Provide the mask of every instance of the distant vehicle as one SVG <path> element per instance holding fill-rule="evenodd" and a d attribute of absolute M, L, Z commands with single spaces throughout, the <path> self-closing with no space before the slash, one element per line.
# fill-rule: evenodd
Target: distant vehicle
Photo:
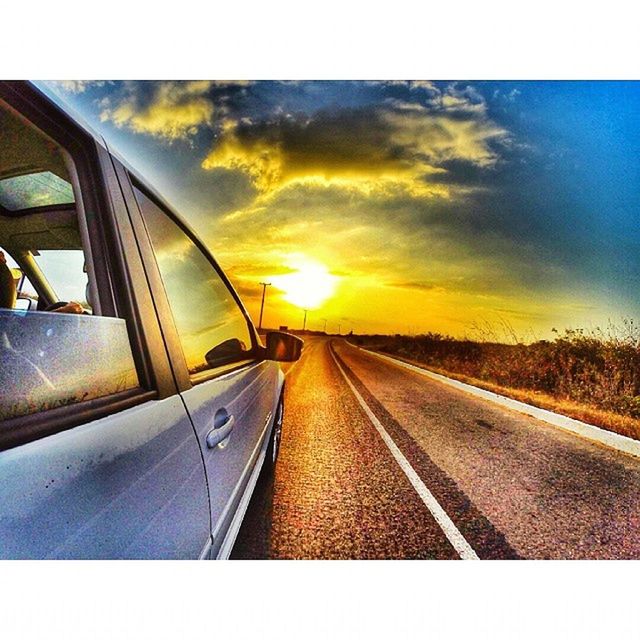
<path fill-rule="evenodd" d="M 274 468 L 278 453 L 284 412 L 284 376 L 275 361 L 292 362 L 301 356 L 302 340 L 283 332 L 266 333 L 264 346 L 236 292 L 201 240 L 142 178 L 111 152 L 106 142 L 29 83 L 0 82 L 0 453 L 0 558 L 228 558 L 261 467 Z"/>

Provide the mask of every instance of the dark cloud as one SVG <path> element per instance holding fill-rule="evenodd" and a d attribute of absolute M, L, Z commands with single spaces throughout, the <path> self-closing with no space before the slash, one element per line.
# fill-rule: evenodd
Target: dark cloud
<path fill-rule="evenodd" d="M 432 291 L 443 287 L 435 282 L 413 281 L 392 281 L 390 282 L 386 282 L 385 286 L 394 288 L 407 289 L 411 289 L 421 291 Z"/>
<path fill-rule="evenodd" d="M 431 102 L 427 105 L 397 101 L 351 108 L 332 108 L 320 110 L 310 115 L 304 112 L 282 113 L 272 118 L 229 120 L 223 127 L 211 151 L 201 164 L 205 170 L 222 169 L 245 172 L 261 192 L 269 192 L 295 181 L 334 181 L 345 187 L 359 187 L 369 191 L 401 186 L 416 195 L 448 195 L 449 189 L 438 188 L 436 182 L 450 186 L 457 184 L 455 178 L 444 181 L 431 180 L 432 176 L 450 171 L 445 165 L 450 164 L 453 169 L 466 164 L 478 167 L 491 167 L 499 160 L 496 145 L 508 138 L 507 132 L 488 118 L 483 102 L 472 102 L 466 92 L 454 97 L 446 94 L 442 99 L 450 98 L 453 102 Z"/>

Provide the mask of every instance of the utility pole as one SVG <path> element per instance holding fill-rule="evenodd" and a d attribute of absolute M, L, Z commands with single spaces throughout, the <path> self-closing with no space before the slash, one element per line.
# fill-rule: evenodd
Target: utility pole
<path fill-rule="evenodd" d="M 307 309 L 304 309 L 304 315 L 303 326 L 302 330 L 304 331 L 306 327 L 307 311 Z"/>
<path fill-rule="evenodd" d="M 326 333 L 327 321 L 327 319 L 323 319 L 324 323 L 324 330 L 323 328 L 324 333 Z"/>
<path fill-rule="evenodd" d="M 338 335 L 341 335 L 341 324 L 339 324 L 338 327 Z"/>
<path fill-rule="evenodd" d="M 263 314 L 264 304 L 265 300 L 266 288 L 267 286 L 271 286 L 271 283 L 263 282 L 259 283 L 263 288 L 261 305 L 259 321 L 259 325 L 258 329 L 260 330 L 261 329 Z"/>

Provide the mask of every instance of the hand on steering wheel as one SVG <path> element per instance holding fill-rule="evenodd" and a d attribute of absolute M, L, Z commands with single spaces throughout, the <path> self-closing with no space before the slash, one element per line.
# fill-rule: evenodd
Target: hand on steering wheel
<path fill-rule="evenodd" d="M 71 301 L 72 302 L 59 301 L 52 304 L 45 308 L 45 311 L 52 312 L 56 312 L 76 314 L 81 314 L 86 313 L 83 307 L 77 302 Z"/>

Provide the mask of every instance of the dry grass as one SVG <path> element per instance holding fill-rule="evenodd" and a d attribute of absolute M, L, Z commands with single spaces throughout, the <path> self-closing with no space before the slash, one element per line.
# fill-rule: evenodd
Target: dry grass
<path fill-rule="evenodd" d="M 569 330 L 552 341 L 539 341 L 529 344 L 520 343 L 510 327 L 505 330 L 508 343 L 498 341 L 497 336 L 486 332 L 477 339 L 458 340 L 437 334 L 418 336 L 356 336 L 351 340 L 359 345 L 377 350 L 455 379 L 640 440 L 640 329 L 629 319 L 618 326 L 611 325 L 605 330 Z"/>
<path fill-rule="evenodd" d="M 538 391 L 510 388 L 435 367 L 427 367 L 422 363 L 395 355 L 397 359 L 439 374 L 534 406 L 561 414 L 616 433 L 640 440 L 640 420 L 591 407 L 565 399 L 559 399 L 547 394 Z"/>

